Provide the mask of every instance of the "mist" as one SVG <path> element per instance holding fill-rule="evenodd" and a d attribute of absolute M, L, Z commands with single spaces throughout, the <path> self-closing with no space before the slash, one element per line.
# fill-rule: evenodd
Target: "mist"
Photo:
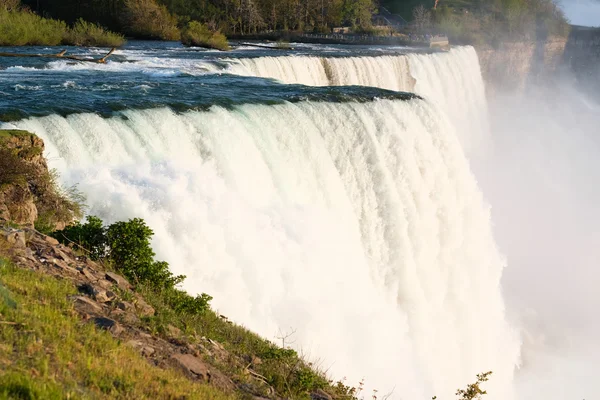
<path fill-rule="evenodd" d="M 600 139 L 596 133 L 600 122 L 600 105 L 597 100 L 585 96 L 576 89 L 571 80 L 565 79 L 549 88 L 530 87 L 525 94 L 500 94 L 491 98 L 489 104 L 493 142 L 486 161 L 475 168 L 481 188 L 491 204 L 495 236 L 501 251 L 507 256 L 507 266 L 503 275 L 503 288 L 511 323 L 519 329 L 522 342 L 520 366 L 515 375 L 518 398 L 554 400 L 599 398 L 600 384 L 592 375 L 600 358 L 600 346 L 597 341 L 600 328 L 596 317 L 600 302 L 596 286 L 600 276 L 598 269 L 600 258 L 600 211 L 597 206 L 600 201 L 600 189 L 597 184 L 600 180 Z"/>
<path fill-rule="evenodd" d="M 586 26 L 594 26 L 592 27 L 600 26 L 600 2 L 595 0 L 563 0 L 560 4 L 571 24 Z"/>

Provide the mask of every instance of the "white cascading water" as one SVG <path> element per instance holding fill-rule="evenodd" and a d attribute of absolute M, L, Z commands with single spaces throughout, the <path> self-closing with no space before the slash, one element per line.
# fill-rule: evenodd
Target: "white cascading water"
<path fill-rule="evenodd" d="M 476 147 L 480 152 L 487 143 L 489 130 L 484 86 L 480 70 L 478 57 L 474 48 L 470 46 L 452 48 L 449 52 L 438 52 L 430 54 L 411 54 L 391 56 L 365 57 L 323 57 L 301 56 L 267 57 L 240 59 L 230 66 L 229 72 L 240 75 L 275 79 L 288 84 L 300 84 L 314 86 L 340 86 L 355 85 L 376 87 L 390 90 L 414 92 L 437 104 L 449 116 L 456 128 L 464 150 L 468 152 Z"/>
<path fill-rule="evenodd" d="M 505 319 L 499 280 L 505 263 L 492 238 L 489 209 L 483 200 L 451 122 L 434 105 L 422 100 L 378 100 L 367 103 L 286 103 L 278 105 L 242 105 L 229 110 L 214 106 L 206 112 L 191 111 L 178 115 L 167 109 L 128 111 L 107 120 L 93 114 L 31 118 L 14 124 L 43 137 L 51 166 L 58 169 L 65 184 L 76 184 L 87 196 L 91 214 L 99 215 L 109 222 L 139 216 L 155 230 L 154 247 L 159 257 L 168 261 L 175 273 L 188 275 L 184 288 L 191 292 L 205 292 L 214 296 L 213 306 L 228 317 L 269 338 L 296 328 L 296 347 L 315 359 L 336 378 L 347 376 L 352 385 L 364 377 L 368 387 L 406 399 L 426 399 L 435 394 L 451 399 L 456 389 L 473 381 L 475 374 L 492 369 L 494 376 L 487 386 L 490 400 L 512 398 L 512 371 L 518 360 L 518 344 Z"/>

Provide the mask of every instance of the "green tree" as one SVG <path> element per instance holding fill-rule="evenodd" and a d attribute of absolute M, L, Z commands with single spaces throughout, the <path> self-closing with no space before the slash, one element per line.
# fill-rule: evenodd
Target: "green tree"
<path fill-rule="evenodd" d="M 157 288 L 170 288 L 180 283 L 186 278 L 182 275 L 175 276 L 169 271 L 167 262 L 153 260 L 155 255 L 150 245 L 150 240 L 154 233 L 145 223 L 142 219 L 135 218 L 125 222 L 118 222 L 110 225 L 107 231 L 107 240 L 109 249 L 108 256 L 112 264 L 128 278 L 136 282 L 147 284 Z"/>

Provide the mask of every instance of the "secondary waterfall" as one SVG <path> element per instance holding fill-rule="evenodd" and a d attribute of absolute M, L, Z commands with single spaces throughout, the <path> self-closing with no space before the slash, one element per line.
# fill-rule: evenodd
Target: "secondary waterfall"
<path fill-rule="evenodd" d="M 214 296 L 213 306 L 233 320 L 271 339 L 280 330 L 297 329 L 295 345 L 338 379 L 346 375 L 352 385 L 364 377 L 367 386 L 405 399 L 452 398 L 456 389 L 472 382 L 476 373 L 492 370 L 495 374 L 487 387 L 489 400 L 511 398 L 512 370 L 518 358 L 518 343 L 506 322 L 499 283 L 504 263 L 491 234 L 490 214 L 471 172 L 455 127 L 438 107 L 439 98 L 433 103 L 421 100 L 401 101 L 381 100 L 365 103 L 298 102 L 273 105 L 246 105 L 177 114 L 168 109 L 128 110 L 108 119 L 92 114 L 31 118 L 14 124 L 42 136 L 51 166 L 58 169 L 65 184 L 77 183 L 88 199 L 89 212 L 110 221 L 142 216 L 156 233 L 153 245 L 159 257 L 169 262 L 174 272 L 188 275 L 184 287 L 191 292 L 205 292 Z M 451 93 L 421 81 L 437 65 L 432 54 L 429 66 L 414 74 L 417 89 Z M 447 66 L 449 80 L 456 71 Z M 418 62 L 408 57 L 410 68 Z"/>
<path fill-rule="evenodd" d="M 289 84 L 301 84 L 313 86 L 349 85 L 372 86 L 390 90 L 414 92 L 437 104 L 450 117 L 456 128 L 465 151 L 475 148 L 481 149 L 487 139 L 486 133 L 489 131 L 484 86 L 479 65 L 478 57 L 473 47 L 454 47 L 450 51 L 427 54 L 411 53 L 404 55 L 369 57 L 325 57 L 305 56 L 261 57 L 236 60 L 229 68 L 229 72 L 240 75 L 270 78 Z"/>

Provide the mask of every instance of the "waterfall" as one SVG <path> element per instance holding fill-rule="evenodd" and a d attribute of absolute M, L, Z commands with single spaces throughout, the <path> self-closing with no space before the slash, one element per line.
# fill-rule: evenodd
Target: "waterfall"
<path fill-rule="evenodd" d="M 77 183 L 88 199 L 89 211 L 109 222 L 142 216 L 155 232 L 153 246 L 159 258 L 169 262 L 174 273 L 187 275 L 184 288 L 192 293 L 205 292 L 214 296 L 213 305 L 219 312 L 270 339 L 280 330 L 296 329 L 296 347 L 316 360 L 336 378 L 347 376 L 352 385 L 364 377 L 367 386 L 408 399 L 438 397 L 451 398 L 456 389 L 472 382 L 475 374 L 490 370 L 495 372 L 488 386 L 489 400 L 511 398 L 512 370 L 518 358 L 518 344 L 505 319 L 499 280 L 505 263 L 492 238 L 489 209 L 471 172 L 454 121 L 439 110 L 439 100 L 376 100 L 365 103 L 287 103 L 275 105 L 246 104 L 227 109 L 215 106 L 206 111 L 175 113 L 169 109 L 127 110 L 107 119 L 94 114 L 51 115 L 18 121 L 15 126 L 37 133 L 46 142 L 46 155 L 66 185 Z M 363 74 L 341 74 L 341 64 L 360 62 L 343 59 L 317 63 L 306 70 L 318 84 L 363 78 Z M 451 55 L 428 56 L 431 66 L 412 73 L 418 90 L 453 93 L 419 81 L 436 67 L 435 58 Z M 394 71 L 419 65 L 411 56 L 393 62 Z M 383 60 L 376 59 L 364 72 L 374 76 Z M 446 66 L 448 80 L 458 72 Z"/>
<path fill-rule="evenodd" d="M 414 92 L 437 104 L 450 117 L 456 129 L 464 149 L 468 152 L 475 148 L 481 150 L 486 144 L 489 130 L 484 86 L 477 54 L 472 46 L 452 48 L 449 52 L 440 52 L 429 54 L 412 53 L 404 55 L 368 57 L 326 57 L 302 56 L 263 57 L 240 59 L 229 68 L 229 72 L 240 75 L 275 79 L 288 84 L 301 84 L 313 86 L 346 86 L 350 85 L 371 86 L 390 90 Z"/>

